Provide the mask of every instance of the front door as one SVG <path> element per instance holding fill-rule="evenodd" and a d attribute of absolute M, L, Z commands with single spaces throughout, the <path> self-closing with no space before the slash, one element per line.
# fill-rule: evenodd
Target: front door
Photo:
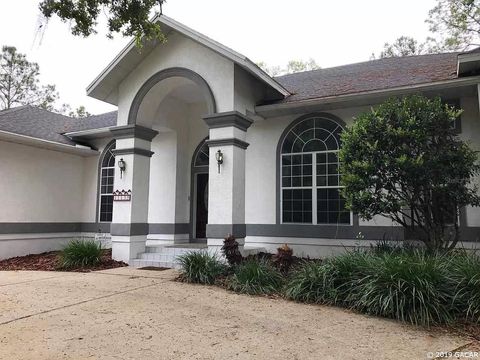
<path fill-rule="evenodd" d="M 200 173 L 196 175 L 196 213 L 195 236 L 197 239 L 201 239 L 206 238 L 206 227 L 208 219 L 208 180 L 209 176 L 208 173 Z"/>

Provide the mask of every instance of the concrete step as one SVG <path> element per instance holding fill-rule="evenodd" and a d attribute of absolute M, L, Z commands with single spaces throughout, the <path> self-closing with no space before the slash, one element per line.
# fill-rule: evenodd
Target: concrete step
<path fill-rule="evenodd" d="M 178 260 L 177 257 L 190 252 L 208 251 L 207 245 L 201 244 L 182 244 L 180 245 L 147 246 L 145 252 L 138 255 L 138 258 L 133 260 L 130 265 L 134 267 L 144 267 L 151 266 L 158 267 L 179 268 Z M 263 248 L 251 247 L 246 246 L 240 250 L 243 256 L 249 256 L 266 250 Z"/>
<path fill-rule="evenodd" d="M 151 267 L 171 268 L 178 269 L 181 267 L 178 263 L 169 261 L 152 260 L 138 259 L 134 259 L 130 265 L 131 266 L 136 268 Z"/>

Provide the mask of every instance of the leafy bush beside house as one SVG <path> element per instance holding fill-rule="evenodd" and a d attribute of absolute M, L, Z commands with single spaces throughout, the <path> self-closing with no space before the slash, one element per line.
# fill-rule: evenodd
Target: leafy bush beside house
<path fill-rule="evenodd" d="M 477 186 L 472 185 L 471 179 L 479 173 L 480 168 L 477 162 L 477 153 L 458 137 L 453 125 L 461 112 L 442 103 L 441 99 L 429 99 L 419 95 L 414 95 L 389 100 L 368 112 L 359 115 L 352 126 L 343 131 L 340 155 L 343 192 L 348 208 L 367 220 L 377 215 L 382 215 L 400 224 L 423 241 L 429 250 L 454 248 L 459 239 L 458 213 L 461 207 L 469 205 L 478 206 L 480 202 Z"/>

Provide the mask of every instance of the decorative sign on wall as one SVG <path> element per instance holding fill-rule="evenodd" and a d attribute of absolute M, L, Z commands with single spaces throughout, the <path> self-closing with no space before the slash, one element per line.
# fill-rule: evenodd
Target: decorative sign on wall
<path fill-rule="evenodd" d="M 126 190 L 117 190 L 113 192 L 113 200 L 116 201 L 131 201 L 131 190 L 126 191 Z"/>

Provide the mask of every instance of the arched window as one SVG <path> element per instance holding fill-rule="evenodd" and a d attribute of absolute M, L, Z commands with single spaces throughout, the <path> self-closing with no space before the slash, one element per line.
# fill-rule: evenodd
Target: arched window
<path fill-rule="evenodd" d="M 287 132 L 282 141 L 280 158 L 281 166 L 280 176 L 281 196 L 281 223 L 335 224 L 351 224 L 351 213 L 345 209 L 345 202 L 340 193 L 340 179 L 338 153 L 341 145 L 340 134 L 343 129 L 338 122 L 323 115 L 313 115 L 306 117 L 300 118 Z"/>
<path fill-rule="evenodd" d="M 100 171 L 99 176 L 100 180 L 99 203 L 99 222 L 111 222 L 113 215 L 113 190 L 114 184 L 115 162 L 115 157 L 112 151 L 115 147 L 116 143 L 113 140 L 105 149 L 100 159 Z"/>
<path fill-rule="evenodd" d="M 196 151 L 194 162 L 194 167 L 199 167 L 208 166 L 209 164 L 209 148 L 207 144 L 204 139 L 202 146 Z"/>

